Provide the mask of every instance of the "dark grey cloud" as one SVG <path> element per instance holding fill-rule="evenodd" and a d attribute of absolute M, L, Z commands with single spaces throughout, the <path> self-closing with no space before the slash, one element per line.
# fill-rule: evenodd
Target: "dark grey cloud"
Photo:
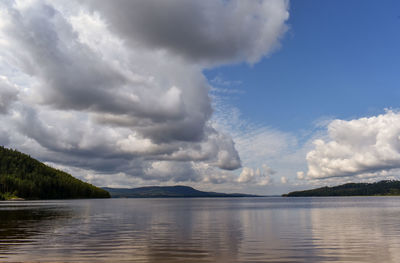
<path fill-rule="evenodd" d="M 18 90 L 12 86 L 4 79 L 0 78 L 0 114 L 4 114 L 8 113 L 8 111 L 11 105 L 17 100 Z"/>
<path fill-rule="evenodd" d="M 104 0 L 88 0 L 87 2 L 94 12 L 99 12 L 109 23 L 110 28 L 134 44 L 138 44 L 155 49 L 165 49 L 196 63 L 207 64 L 217 64 L 229 62 L 245 61 L 253 63 L 259 60 L 263 55 L 276 48 L 279 39 L 287 29 L 285 22 L 288 18 L 288 1 L 252 1 L 239 1 L 233 0 L 229 1 L 217 0 L 189 1 L 183 0 L 161 1 L 156 0 L 138 1 L 122 0 L 115 4 L 115 2 Z"/>
<path fill-rule="evenodd" d="M 10 142 L 9 136 L 7 132 L 5 130 L 1 129 L 0 130 L 0 145 L 3 146 L 8 146 L 8 145 Z"/>

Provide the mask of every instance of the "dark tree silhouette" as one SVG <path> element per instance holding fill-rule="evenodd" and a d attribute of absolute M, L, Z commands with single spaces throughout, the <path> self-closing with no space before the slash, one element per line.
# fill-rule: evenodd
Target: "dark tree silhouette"
<path fill-rule="evenodd" d="M 27 155 L 17 151 L 0 146 L 0 201 L 12 197 L 20 197 L 26 199 L 59 199 L 82 198 L 110 198 L 109 193 L 103 189 L 99 188 L 75 178 L 69 174 L 59 170 L 50 167 L 34 159 Z"/>
<path fill-rule="evenodd" d="M 302 191 L 297 191 L 289 193 L 283 196 L 295 197 L 308 196 L 358 196 L 391 195 L 400 195 L 400 181 L 390 180 L 379 181 L 381 182 L 369 183 L 350 183 L 342 185 L 331 187 L 323 187 L 315 189 Z"/>

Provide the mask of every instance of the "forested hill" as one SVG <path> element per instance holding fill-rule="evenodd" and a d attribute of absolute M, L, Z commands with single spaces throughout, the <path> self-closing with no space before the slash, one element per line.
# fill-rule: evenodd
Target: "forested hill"
<path fill-rule="evenodd" d="M 38 161 L 23 153 L 0 146 L 0 200 L 9 199 L 15 197 L 27 199 L 59 199 L 82 198 L 110 198 L 109 193 L 103 189 L 99 188 L 75 178 L 64 172 L 50 167 Z"/>
<path fill-rule="evenodd" d="M 120 198 L 157 198 L 180 197 L 256 197 L 256 195 L 241 194 L 237 193 L 229 194 L 225 193 L 207 192 L 200 191 L 188 186 L 176 186 L 153 186 L 134 188 L 129 189 L 125 188 L 103 188 L 111 194 L 111 197 Z"/>
<path fill-rule="evenodd" d="M 369 196 L 380 195 L 378 196 L 387 195 L 400 195 L 400 181 L 388 180 L 372 183 L 350 183 L 332 187 L 325 187 L 309 190 L 291 192 L 282 196 L 295 197 L 318 196 Z"/>

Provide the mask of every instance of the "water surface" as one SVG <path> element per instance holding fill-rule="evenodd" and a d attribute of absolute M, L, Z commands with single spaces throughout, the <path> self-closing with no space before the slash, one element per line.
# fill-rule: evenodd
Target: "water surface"
<path fill-rule="evenodd" d="M 400 197 L 347 197 L 325 198 L 276 198 L 215 198 L 121 199 L 46 201 L 0 202 L 0 262 L 189 262 L 400 262 Z"/>

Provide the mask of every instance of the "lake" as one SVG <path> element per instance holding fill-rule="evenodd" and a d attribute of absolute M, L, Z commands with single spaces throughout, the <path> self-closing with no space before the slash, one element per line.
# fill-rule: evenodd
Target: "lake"
<path fill-rule="evenodd" d="M 268 197 L 266 198 L 211 198 L 125 199 L 39 201 L 0 202 L 0 262 L 218 262 L 400 262 L 400 197 L 350 197 L 320 198 L 292 198 Z"/>

